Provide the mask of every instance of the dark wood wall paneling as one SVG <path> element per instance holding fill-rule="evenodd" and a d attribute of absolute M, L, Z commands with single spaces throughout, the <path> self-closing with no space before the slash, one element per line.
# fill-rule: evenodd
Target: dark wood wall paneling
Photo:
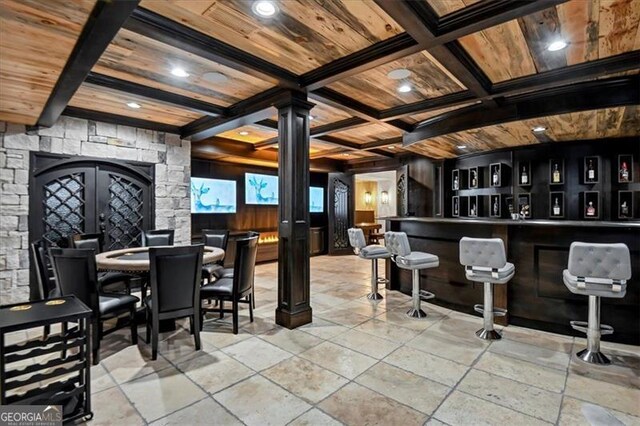
<path fill-rule="evenodd" d="M 192 176 L 217 179 L 236 180 L 237 184 L 237 209 L 235 214 L 191 214 L 192 230 L 192 237 L 196 238 L 200 236 L 202 229 L 228 229 L 232 231 L 277 231 L 278 225 L 278 206 L 245 205 L 245 187 L 244 176 L 245 172 L 273 175 L 277 173 L 276 169 L 245 165 L 232 164 L 208 160 L 192 159 Z M 327 211 L 326 200 L 328 179 L 327 174 L 311 172 L 310 177 L 310 186 L 324 187 L 325 199 L 325 213 L 311 213 L 311 227 L 327 227 Z"/>
<path fill-rule="evenodd" d="M 565 191 L 565 220 L 583 220 L 582 193 L 586 191 L 599 191 L 601 207 L 600 220 L 618 220 L 616 206 L 619 190 L 627 190 L 634 191 L 634 220 L 640 219 L 640 143 L 637 138 L 605 139 L 593 141 L 549 143 L 481 154 L 475 154 L 444 161 L 444 205 L 445 217 L 452 217 L 452 197 L 456 192 L 452 190 L 452 169 L 468 169 L 476 166 L 481 167 L 481 174 L 484 189 L 473 190 L 469 189 L 456 191 L 459 196 L 484 195 L 484 218 L 489 216 L 489 195 L 501 193 L 505 197 L 512 193 L 517 200 L 517 193 L 532 193 L 532 219 L 549 219 L 549 191 Z M 619 154 L 633 154 L 633 183 L 619 184 L 617 178 L 617 163 Z M 588 156 L 600 156 L 600 177 L 598 184 L 583 184 L 584 160 Z M 565 172 L 563 185 L 549 185 L 549 159 L 564 159 Z M 503 175 L 503 186 L 499 188 L 489 188 L 489 166 L 493 163 L 500 163 L 509 167 Z M 518 186 L 516 170 L 519 162 L 531 162 L 531 186 Z"/>

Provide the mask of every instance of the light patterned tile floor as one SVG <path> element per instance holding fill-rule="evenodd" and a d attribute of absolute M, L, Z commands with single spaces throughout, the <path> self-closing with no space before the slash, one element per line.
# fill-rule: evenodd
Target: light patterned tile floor
<path fill-rule="evenodd" d="M 311 258 L 313 323 L 291 331 L 274 324 L 277 268 L 275 264 L 258 265 L 256 275 L 258 306 L 254 325 L 249 323 L 247 307 L 241 307 L 239 336 L 232 335 L 230 317 L 220 320 L 211 315 L 204 325 L 202 350 L 195 353 L 187 322 L 179 322 L 178 331 L 163 334 L 157 361 L 151 361 L 148 345 L 140 338 L 138 346 L 130 346 L 127 329 L 107 336 L 103 342 L 102 363 L 92 369 L 94 420 L 88 424 L 153 425 L 237 424 L 264 425 L 389 425 L 400 424 L 457 425 L 495 424 L 500 425 L 640 425 L 640 347 L 603 343 L 603 348 L 616 363 L 611 367 L 595 367 L 579 362 L 573 354 L 584 345 L 584 340 L 510 326 L 503 329 L 503 340 L 488 344 L 475 338 L 473 332 L 481 326 L 481 319 L 432 305 L 424 307 L 430 315 L 424 322 L 403 316 L 410 304 L 409 296 L 380 289 L 385 299 L 377 303 L 366 300 L 370 264 L 353 256 L 334 258 L 326 256 Z"/>

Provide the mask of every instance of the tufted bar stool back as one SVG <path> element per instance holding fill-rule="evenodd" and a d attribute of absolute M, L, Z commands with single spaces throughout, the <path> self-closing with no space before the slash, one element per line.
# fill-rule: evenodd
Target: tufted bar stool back
<path fill-rule="evenodd" d="M 504 243 L 500 238 L 475 238 L 463 237 L 460 241 L 460 251 L 459 256 L 460 262 L 465 268 L 466 278 L 472 281 L 484 283 L 484 305 L 474 304 L 474 311 L 483 314 L 483 328 L 475 332 L 478 337 L 485 340 L 498 340 L 502 337 L 494 328 L 494 316 L 506 316 L 507 310 L 493 307 L 493 284 L 505 284 L 515 275 L 515 266 L 507 261 Z"/>
<path fill-rule="evenodd" d="M 423 318 L 427 315 L 421 308 L 421 300 L 427 300 L 436 297 L 433 293 L 420 289 L 420 270 L 425 269 L 439 267 L 439 260 L 438 256 L 428 253 L 412 251 L 406 233 L 389 231 L 385 233 L 385 242 L 392 254 L 392 259 L 399 268 L 412 270 L 412 307 L 407 313 L 408 316 L 415 318 Z"/>
<path fill-rule="evenodd" d="M 354 253 L 360 257 L 367 260 L 371 260 L 372 264 L 371 283 L 371 291 L 367 298 L 371 300 L 380 300 L 384 298 L 378 291 L 378 283 L 386 283 L 386 279 L 378 279 L 378 259 L 389 259 L 392 255 L 386 247 L 379 245 L 366 245 L 366 241 L 364 235 L 363 230 L 359 228 L 349 228 L 348 231 L 349 241 L 354 250 Z"/>
<path fill-rule="evenodd" d="M 600 324 L 600 297 L 619 298 L 625 297 L 627 282 L 631 277 L 631 264 L 629 248 L 624 244 L 602 244 L 578 242 L 573 242 L 570 247 L 568 266 L 563 272 L 563 280 L 567 288 L 574 294 L 585 295 L 589 297 L 588 321 L 571 321 L 572 328 L 587 334 L 587 348 L 577 353 L 578 358 L 586 362 L 597 364 L 609 364 L 610 360 L 600 352 L 600 341 L 602 335 L 612 334 L 614 330 L 611 326 Z"/>

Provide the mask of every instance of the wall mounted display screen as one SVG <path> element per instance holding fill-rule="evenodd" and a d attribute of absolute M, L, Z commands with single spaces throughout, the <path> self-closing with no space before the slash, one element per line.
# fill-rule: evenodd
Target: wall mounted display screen
<path fill-rule="evenodd" d="M 324 189 L 321 187 L 310 187 L 309 200 L 310 198 L 310 213 L 322 213 L 324 210 Z"/>
<path fill-rule="evenodd" d="M 191 213 L 208 213 L 213 214 L 232 213 L 236 212 L 236 180 L 223 180 L 191 177 Z"/>
<path fill-rule="evenodd" d="M 278 176 L 249 173 L 245 173 L 245 200 L 246 204 L 261 205 L 278 205 Z"/>

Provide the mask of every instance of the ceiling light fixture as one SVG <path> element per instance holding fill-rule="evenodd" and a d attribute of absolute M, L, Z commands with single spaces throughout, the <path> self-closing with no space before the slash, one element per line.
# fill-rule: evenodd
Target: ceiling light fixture
<path fill-rule="evenodd" d="M 411 75 L 411 72 L 407 69 L 403 68 L 400 68 L 389 71 L 386 76 L 394 80 L 401 80 L 407 78 Z"/>
<path fill-rule="evenodd" d="M 401 93 L 407 93 L 411 91 L 412 89 L 411 85 L 407 84 L 403 84 L 399 86 L 397 90 Z"/>
<path fill-rule="evenodd" d="M 457 148 L 460 149 L 465 149 L 468 147 L 465 145 L 458 145 Z"/>
<path fill-rule="evenodd" d="M 205 80 L 212 83 L 223 83 L 227 82 L 229 78 L 224 74 L 220 72 L 208 72 L 204 74 L 203 73 L 202 78 Z"/>
<path fill-rule="evenodd" d="M 249 132 L 247 131 L 241 131 L 240 130 L 239 135 L 244 136 L 250 135 L 249 134 Z"/>
<path fill-rule="evenodd" d="M 135 102 L 129 102 L 126 104 L 129 108 L 136 109 L 140 109 L 141 107 L 141 105 Z"/>
<path fill-rule="evenodd" d="M 253 12 L 262 17 L 271 17 L 276 14 L 277 8 L 274 2 L 266 0 L 258 0 L 253 3 L 252 8 Z"/>
<path fill-rule="evenodd" d="M 318 117 L 312 115 L 309 115 L 309 120 L 314 120 Z"/>
<path fill-rule="evenodd" d="M 556 40 L 548 45 L 547 50 L 552 52 L 557 51 L 564 49 L 567 45 L 567 43 L 563 40 Z"/>
<path fill-rule="evenodd" d="M 532 131 L 537 133 L 544 132 L 546 129 L 546 127 L 542 126 L 536 126 L 532 128 Z"/>
<path fill-rule="evenodd" d="M 189 77 L 189 73 L 188 73 L 183 69 L 179 67 L 176 67 L 171 70 L 171 74 L 177 77 L 179 77 L 184 78 Z"/>

